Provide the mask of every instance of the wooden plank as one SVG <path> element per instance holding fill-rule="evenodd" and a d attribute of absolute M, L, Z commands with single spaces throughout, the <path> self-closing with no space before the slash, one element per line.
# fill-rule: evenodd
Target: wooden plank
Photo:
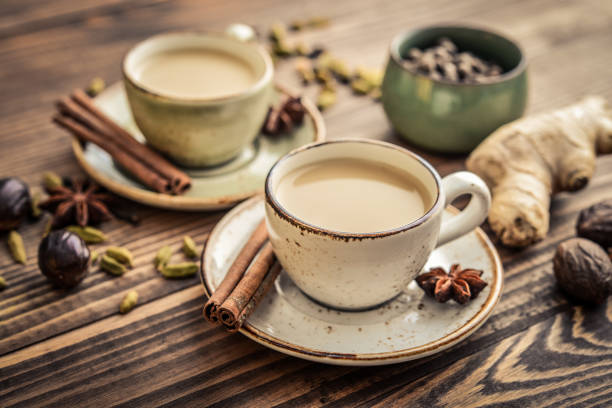
<path fill-rule="evenodd" d="M 612 303 L 595 308 L 573 307 L 566 312 L 531 327 L 526 331 L 507 338 L 495 345 L 450 365 L 416 386 L 363 402 L 364 406 L 379 407 L 401 407 L 409 404 L 471 407 L 498 404 L 526 407 L 588 406 L 609 401 L 612 397 L 612 365 L 610 361 L 612 354 L 612 341 L 607 328 L 612 321 Z"/>
<path fill-rule="evenodd" d="M 39 402 L 62 404 L 71 403 L 96 395 L 113 396 L 98 402 L 148 406 L 174 401 L 178 404 L 200 401 L 225 403 L 251 401 L 265 405 L 293 400 L 296 405 L 312 403 L 321 398 L 328 402 L 351 397 L 351 403 L 366 395 L 379 395 L 371 389 L 388 390 L 381 384 L 388 384 L 389 388 L 400 387 L 524 331 L 538 322 L 546 322 L 573 309 L 555 286 L 550 270 L 550 260 L 554 247 L 527 249 L 523 261 L 506 270 L 507 278 L 502 300 L 487 323 L 467 341 L 442 355 L 392 367 L 359 369 L 344 367 L 328 367 L 304 362 L 265 350 L 242 337 L 229 335 L 202 322 L 200 315 L 202 290 L 199 286 L 183 290 L 165 299 L 160 299 L 138 308 L 126 323 L 116 313 L 98 322 L 0 358 L 0 399 L 7 401 L 27 401 L 27 405 Z M 554 208 L 559 211 L 554 217 L 553 234 L 559 239 L 570 236 L 577 210 L 600 197 L 602 186 L 609 190 L 612 158 L 601 159 L 598 177 L 579 197 L 569 195 L 557 198 Z M 83 382 L 81 376 L 84 368 L 96 366 L 92 379 L 95 384 Z M 528 262 L 531 252 L 545 251 L 543 264 Z M 192 346 L 166 341 L 168 337 L 177 336 Z M 601 323 L 601 330 L 609 335 L 610 326 Z M 167 373 L 170 369 L 179 371 L 169 379 Z M 123 392 L 118 394 L 111 393 L 120 385 Z M 233 351 L 226 353 L 215 353 L 220 349 Z M 173 326 L 166 323 L 172 315 Z M 600 175 L 606 183 L 598 183 Z"/>
<path fill-rule="evenodd" d="M 150 264 L 154 251 L 166 242 L 178 246 L 182 234 L 191 233 L 201 244 L 222 213 L 183 214 L 144 208 L 145 220 L 138 229 L 116 221 L 103 226 L 112 242 L 128 246 L 136 255 L 136 268 L 119 280 L 95 271 L 73 292 L 53 291 L 36 269 L 36 249 L 43 223 L 21 227 L 28 249 L 28 264 L 24 267 L 12 264 L 6 251 L 0 248 L 0 273 L 10 284 L 0 295 L 0 381 L 2 406 L 71 405 L 101 406 L 201 405 L 285 404 L 289 406 L 398 404 L 451 405 L 504 402 L 508 405 L 526 405 L 523 393 L 538 403 L 561 404 L 551 393 L 572 390 L 571 405 L 603 405 L 610 400 L 610 360 L 610 302 L 602 309 L 576 309 L 555 287 L 550 260 L 556 244 L 572 235 L 577 211 L 609 195 L 612 184 L 612 157 L 598 159 L 597 178 L 582 193 L 561 195 L 553 201 L 551 233 L 546 240 L 523 251 L 500 250 L 507 270 L 503 297 L 490 320 L 470 339 L 446 353 L 415 362 L 380 368 L 329 367 L 297 360 L 266 349 L 238 335 L 229 335 L 200 321 L 201 291 L 198 281 L 168 282 L 160 279 Z M 118 80 L 120 56 L 135 42 L 159 31 L 202 28 L 219 30 L 232 21 L 243 21 L 263 29 L 274 21 L 325 13 L 334 19 L 331 28 L 304 33 L 303 39 L 324 45 L 352 65 L 382 66 L 386 60 L 387 46 L 393 35 L 409 27 L 447 21 L 490 25 L 519 39 L 530 59 L 530 112 L 569 104 L 586 93 L 599 93 L 612 100 L 612 83 L 608 80 L 612 54 L 605 52 L 612 40 L 612 3 L 592 1 L 511 1 L 494 5 L 484 0 L 453 1 L 449 0 L 400 2 L 392 1 L 318 2 L 296 3 L 265 0 L 258 2 L 178 2 L 136 1 L 128 6 L 108 0 L 99 3 L 59 1 L 40 5 L 26 0 L 2 4 L 9 13 L 0 14 L 0 78 L 4 91 L 0 103 L 0 175 L 18 175 L 31 184 L 38 184 L 42 171 L 52 169 L 66 175 L 80 172 L 71 156 L 68 138 L 49 123 L 53 101 L 74 87 L 83 86 L 94 76 Z M 330 137 L 367 137 L 388 140 L 410 147 L 391 132 L 379 104 L 342 90 L 339 104 L 324 114 Z M 127 316 L 117 315 L 117 304 L 124 290 L 135 287 L 142 293 L 141 305 Z M 444 156 L 422 152 L 444 175 L 463 167 L 463 156 Z M 289 62 L 277 65 L 279 83 L 300 87 Z M 305 92 L 314 96 L 314 87 Z"/>
<path fill-rule="evenodd" d="M 7 0 L 2 3 L 3 12 L 0 16 L 0 37 L 7 37 L 45 29 L 51 27 L 69 24 L 88 19 L 94 19 L 101 15 L 118 15 L 128 10 L 139 7 L 152 7 L 165 0 L 132 0 L 128 2 L 124 1 L 112 0 L 95 1 L 87 0 L 76 3 L 68 0 L 58 0 L 51 2 L 43 2 L 28 0 Z"/>

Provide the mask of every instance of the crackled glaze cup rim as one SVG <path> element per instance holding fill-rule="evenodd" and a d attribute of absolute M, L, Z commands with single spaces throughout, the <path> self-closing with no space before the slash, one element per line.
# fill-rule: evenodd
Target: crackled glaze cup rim
<path fill-rule="evenodd" d="M 488 28 L 472 25 L 444 24 L 438 24 L 436 25 L 430 25 L 404 31 L 394 37 L 390 44 L 389 53 L 392 61 L 402 70 L 412 75 L 438 83 L 453 87 L 483 87 L 503 83 L 519 76 L 527 69 L 527 61 L 525 53 L 517 41 L 506 35 Z M 401 56 L 400 50 L 405 41 L 419 33 L 427 32 L 433 30 L 459 30 L 475 32 L 490 35 L 496 38 L 496 40 L 506 42 L 507 45 L 514 47 L 520 56 L 518 63 L 509 71 L 505 72 L 494 79 L 481 83 L 463 83 L 450 81 L 443 78 L 439 79 L 434 79 L 422 73 L 409 70 L 402 63 L 403 59 Z M 452 41 L 452 34 L 449 36 Z"/>
<path fill-rule="evenodd" d="M 214 105 L 225 102 L 242 100 L 259 92 L 272 81 L 274 70 L 273 62 L 268 52 L 260 45 L 254 42 L 239 40 L 226 33 L 222 33 L 202 31 L 176 31 L 158 34 L 147 38 L 136 44 L 125 54 L 121 66 L 123 78 L 139 91 L 162 101 L 174 103 L 180 103 L 192 105 Z M 184 97 L 165 94 L 145 85 L 134 76 L 132 71 L 138 62 L 132 59 L 140 60 L 145 57 L 138 55 L 139 50 L 149 47 L 163 47 L 164 42 L 170 39 L 182 37 L 204 41 L 208 38 L 215 38 L 221 40 L 225 40 L 238 46 L 252 48 L 259 56 L 264 67 L 263 72 L 254 84 L 240 92 L 216 97 Z M 239 53 L 223 47 L 224 51 L 240 57 Z M 181 47 L 175 44 L 164 49 L 176 49 Z M 209 45 L 201 44 L 201 49 L 214 48 Z M 251 64 L 245 60 L 245 64 Z"/>
<path fill-rule="evenodd" d="M 426 222 L 444 208 L 444 198 L 442 193 L 440 176 L 430 163 L 415 153 L 397 145 L 385 142 L 367 139 L 353 138 L 344 138 L 335 140 L 313 143 L 298 148 L 288 153 L 276 162 L 269 171 L 265 183 L 265 200 L 277 214 L 292 224 L 308 231 L 337 239 L 346 240 L 356 239 L 379 238 L 398 234 L 412 229 Z M 386 148 L 400 152 L 420 165 L 427 170 L 435 184 L 433 205 L 420 217 L 411 222 L 392 229 L 374 232 L 352 233 L 333 230 L 307 222 L 294 215 L 281 205 L 275 196 L 272 186 L 273 176 L 281 164 L 306 151 L 340 143 L 354 143 Z M 317 159 L 311 162 L 316 163 Z"/>

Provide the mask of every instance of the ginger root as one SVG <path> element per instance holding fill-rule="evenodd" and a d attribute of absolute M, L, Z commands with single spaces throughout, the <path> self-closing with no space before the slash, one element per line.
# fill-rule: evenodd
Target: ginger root
<path fill-rule="evenodd" d="M 468 169 L 483 178 L 492 191 L 492 202 L 488 220 L 492 229 L 504 245 L 516 247 L 527 246 L 544 238 L 548 232 L 551 195 L 561 191 L 573 191 L 584 188 L 594 173 L 596 153 L 612 153 L 612 110 L 603 97 L 590 96 L 575 104 L 556 111 L 526 117 L 504 125 L 487 137 L 471 154 L 466 163 Z"/>

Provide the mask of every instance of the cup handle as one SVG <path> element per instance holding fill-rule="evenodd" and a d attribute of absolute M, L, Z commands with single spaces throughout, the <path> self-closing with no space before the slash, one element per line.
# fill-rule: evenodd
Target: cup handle
<path fill-rule="evenodd" d="M 465 171 L 461 171 L 448 175 L 442 179 L 442 186 L 445 196 L 445 206 L 451 203 L 454 199 L 463 194 L 470 194 L 471 198 L 466 208 L 462 210 L 460 214 L 453 217 L 443 222 L 438 240 L 437 246 L 442 245 L 459 237 L 471 231 L 477 227 L 486 219 L 490 207 L 491 197 L 489 190 L 484 181 L 476 175 L 470 172 Z"/>
<path fill-rule="evenodd" d="M 250 26 L 246 24 L 240 23 L 234 23 L 229 25 L 225 29 L 225 34 L 236 39 L 240 41 L 247 42 L 254 41 L 256 38 L 256 33 L 254 29 Z"/>

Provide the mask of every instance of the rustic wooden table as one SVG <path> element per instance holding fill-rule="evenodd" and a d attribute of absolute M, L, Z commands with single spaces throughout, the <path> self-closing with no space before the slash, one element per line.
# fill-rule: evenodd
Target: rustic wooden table
<path fill-rule="evenodd" d="M 263 347 L 238 334 L 232 335 L 205 323 L 200 315 L 204 292 L 197 278 L 181 281 L 164 281 L 151 267 L 151 257 L 164 243 L 177 247 L 182 236 L 189 233 L 201 245 L 223 213 L 180 213 L 143 208 L 144 221 L 137 228 L 117 220 L 103 225 L 112 242 L 128 247 L 135 255 L 135 269 L 119 280 L 93 270 L 77 289 L 66 293 L 53 289 L 37 269 L 36 252 L 44 221 L 20 227 L 28 249 L 27 266 L 13 264 L 4 245 L 0 249 L 0 273 L 10 285 L 0 295 L 0 406 L 191 406 L 321 406 L 485 406 L 612 406 L 612 302 L 591 309 L 570 302 L 556 287 L 550 260 L 557 243 L 572 236 L 577 211 L 612 194 L 612 157 L 599 158 L 597 175 L 585 191 L 557 196 L 553 203 L 551 232 L 546 240 L 523 251 L 500 250 L 505 266 L 505 286 L 502 299 L 487 323 L 466 341 L 446 352 L 417 361 L 385 367 L 361 368 L 326 366 L 292 358 Z M 530 63 L 530 113 L 561 106 L 589 93 L 600 94 L 612 100 L 612 2 L 598 1 L 519 0 L 493 2 L 489 0 L 339 1 L 216 1 L 96 0 L 37 2 L 33 0 L 4 0 L 0 6 L 0 176 L 19 176 L 31 185 L 38 185 L 43 171 L 52 170 L 64 175 L 81 173 L 71 153 L 68 136 L 50 124 L 53 100 L 99 75 L 112 82 L 120 79 L 119 61 L 126 50 L 136 42 L 160 31 L 187 29 L 220 29 L 237 20 L 264 29 L 273 22 L 314 15 L 331 16 L 332 26 L 305 34 L 308 41 L 320 42 L 352 65 L 381 66 L 385 61 L 388 45 L 393 35 L 412 26 L 451 21 L 486 25 L 514 36 L 523 45 Z M 383 139 L 403 144 L 391 131 L 378 103 L 341 93 L 339 104 L 324 114 L 330 139 L 349 136 Z M 127 316 L 118 315 L 117 304 L 130 287 L 139 291 L 142 304 Z M 425 154 L 444 175 L 463 167 L 464 158 Z M 280 64 L 278 81 L 291 86 L 299 84 L 288 66 Z"/>

